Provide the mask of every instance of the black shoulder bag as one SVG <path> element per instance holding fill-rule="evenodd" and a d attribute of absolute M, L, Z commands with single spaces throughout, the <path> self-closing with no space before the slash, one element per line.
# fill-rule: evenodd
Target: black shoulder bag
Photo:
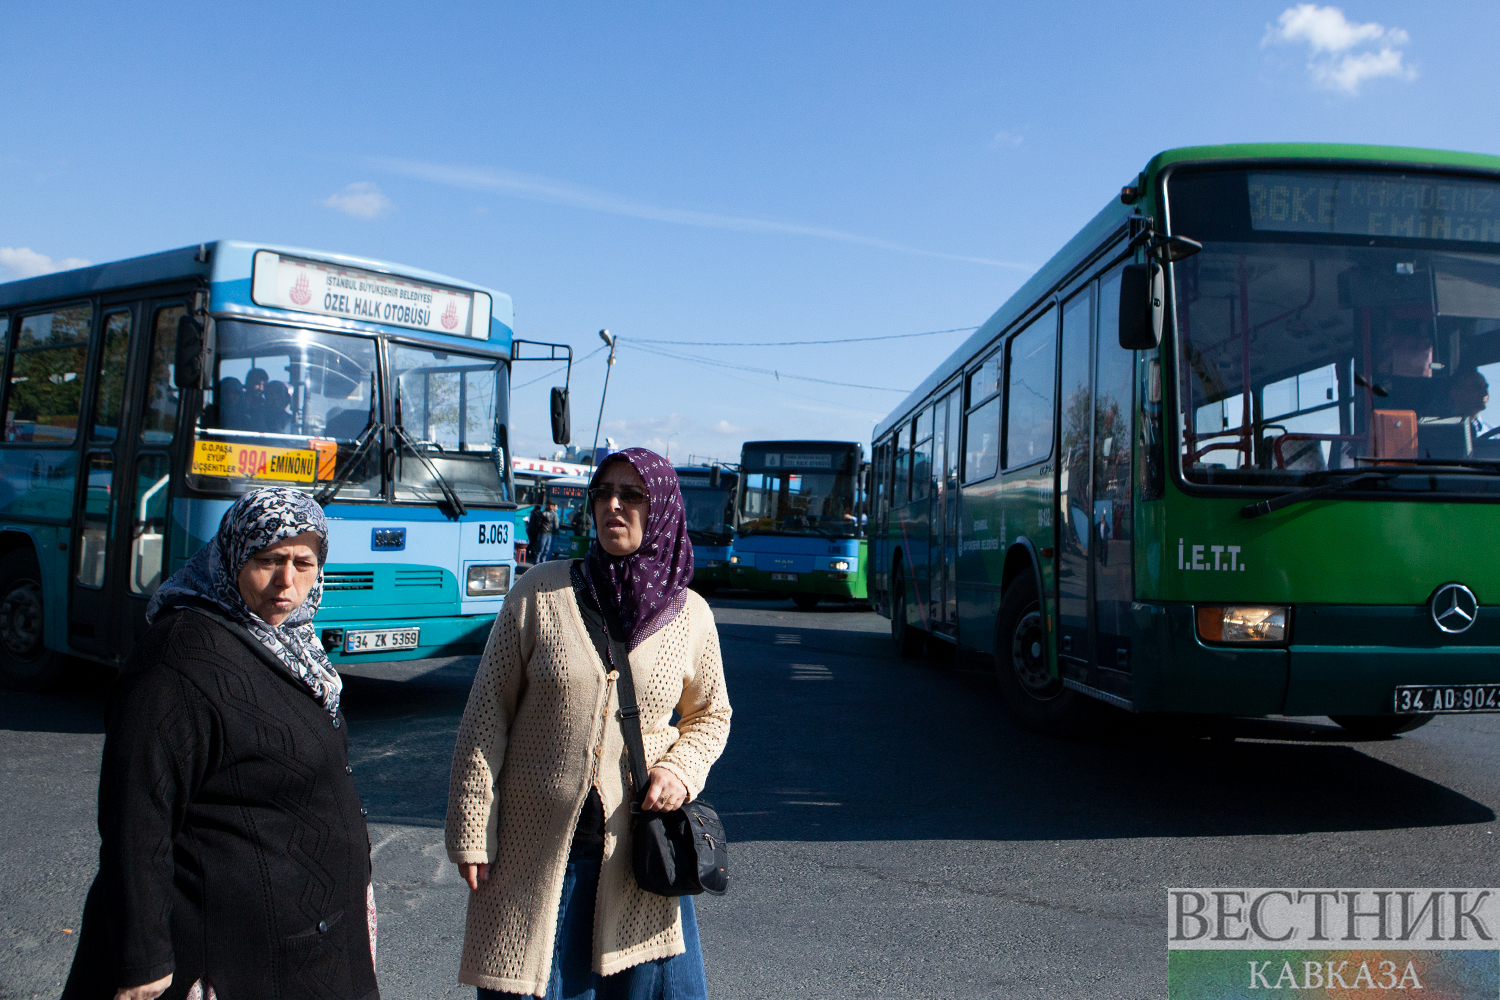
<path fill-rule="evenodd" d="M 612 609 L 595 609 L 578 574 L 587 571 L 574 562 L 575 597 L 601 659 L 618 671 L 619 718 L 629 754 L 634 792 L 631 803 L 633 873 L 639 886 L 650 893 L 670 897 L 708 893 L 721 896 L 727 889 L 727 845 L 723 826 L 716 812 L 706 803 L 696 799 L 671 812 L 644 811 L 640 806 L 649 780 L 638 708 L 628 658 L 628 648 Z"/>

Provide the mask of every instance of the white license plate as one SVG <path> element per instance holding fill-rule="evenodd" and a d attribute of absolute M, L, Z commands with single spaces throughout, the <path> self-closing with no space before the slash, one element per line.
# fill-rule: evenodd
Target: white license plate
<path fill-rule="evenodd" d="M 1470 684 L 1466 685 L 1413 685 L 1396 687 L 1393 710 L 1399 714 L 1500 712 L 1500 684 Z"/>
<path fill-rule="evenodd" d="M 364 653 L 394 651 L 409 649 L 419 645 L 420 628 L 399 628 L 390 629 L 346 631 L 343 649 L 345 653 Z"/>
<path fill-rule="evenodd" d="M 774 572 L 769 575 L 773 581 L 793 582 L 797 582 L 799 578 L 797 574 L 791 573 L 776 573 Z"/>

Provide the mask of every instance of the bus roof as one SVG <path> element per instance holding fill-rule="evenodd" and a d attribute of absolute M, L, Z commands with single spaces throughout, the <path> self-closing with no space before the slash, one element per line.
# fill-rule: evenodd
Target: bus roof
<path fill-rule="evenodd" d="M 282 245 L 221 240 L 202 244 L 0 284 L 0 310 L 35 302 L 77 297 L 125 287 L 197 277 L 212 282 L 212 308 L 217 312 L 223 307 L 246 314 L 285 315 L 287 311 L 256 306 L 251 298 L 252 267 L 256 251 L 265 250 L 294 257 L 380 273 L 487 295 L 492 299 L 488 339 L 452 336 L 430 331 L 416 331 L 374 322 L 360 322 L 319 315 L 320 320 L 344 326 L 374 330 L 400 329 L 453 343 L 480 342 L 509 352 L 513 335 L 513 304 L 509 295 L 461 279 L 376 259 Z"/>
<path fill-rule="evenodd" d="M 863 442 L 851 441 L 809 440 L 778 440 L 776 441 L 748 441 L 743 443 L 742 448 L 749 449 L 772 448 L 770 447 L 783 448 L 789 446 L 825 446 L 854 448 L 863 446 Z"/>
<path fill-rule="evenodd" d="M 933 392 L 1014 323 L 1054 285 L 1074 269 L 1104 238 L 1150 204 L 1149 196 L 1134 206 L 1126 206 L 1117 196 L 1030 277 L 1008 300 L 909 394 L 872 432 L 872 440 L 879 439 L 920 405 Z M 1256 143 L 1182 147 L 1157 153 L 1143 171 L 1147 183 L 1143 190 L 1150 193 L 1155 177 L 1166 167 L 1178 164 L 1267 160 L 1278 161 L 1346 161 L 1381 166 L 1459 169 L 1500 173 L 1500 156 L 1393 146 L 1320 143 Z"/>

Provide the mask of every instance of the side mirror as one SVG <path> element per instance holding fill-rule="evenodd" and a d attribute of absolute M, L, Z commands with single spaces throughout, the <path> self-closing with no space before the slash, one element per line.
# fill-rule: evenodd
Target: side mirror
<path fill-rule="evenodd" d="M 1152 350 L 1160 344 L 1164 321 L 1164 271 L 1158 264 L 1126 264 L 1122 273 L 1119 309 L 1119 345 L 1126 350 Z"/>
<path fill-rule="evenodd" d="M 569 398 L 569 390 L 564 387 L 552 387 L 550 397 L 550 414 L 553 442 L 565 446 L 571 442 L 571 428 Z"/>
<path fill-rule="evenodd" d="M 179 318 L 175 350 L 173 383 L 178 389 L 212 389 L 215 347 L 212 325 L 206 330 L 189 313 Z"/>
<path fill-rule="evenodd" d="M 722 478 L 720 466 L 714 465 L 710 467 L 709 478 L 709 483 L 711 488 L 717 489 L 721 488 Z"/>

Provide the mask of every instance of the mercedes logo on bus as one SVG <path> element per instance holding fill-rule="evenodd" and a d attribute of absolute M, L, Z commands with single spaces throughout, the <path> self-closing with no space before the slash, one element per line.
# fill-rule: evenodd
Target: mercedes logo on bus
<path fill-rule="evenodd" d="M 1457 634 L 1468 630 L 1477 618 L 1478 602 L 1472 591 L 1461 583 L 1447 583 L 1435 590 L 1428 602 L 1431 616 L 1436 627 L 1444 633 Z"/>

